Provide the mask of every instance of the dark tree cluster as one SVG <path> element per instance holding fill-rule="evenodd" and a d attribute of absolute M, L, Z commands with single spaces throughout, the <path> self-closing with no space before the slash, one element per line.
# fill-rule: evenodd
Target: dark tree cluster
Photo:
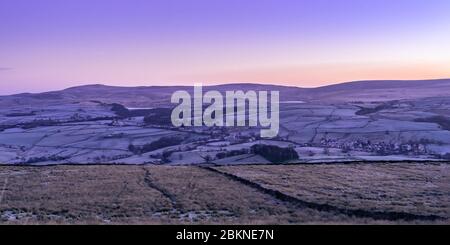
<path fill-rule="evenodd" d="M 110 105 L 111 107 L 111 109 L 118 117 L 123 118 L 139 117 L 144 116 L 144 117 L 155 113 L 155 110 L 157 113 L 160 109 L 161 108 L 149 109 L 138 109 L 130 110 L 124 106 L 120 104 L 116 103 L 114 103 Z"/>
<path fill-rule="evenodd" d="M 47 119 L 36 119 L 38 120 L 33 120 L 33 121 L 22 124 L 21 128 L 24 129 L 30 129 L 38 127 L 53 126 L 58 124 L 59 123 L 57 120 Z"/>
<path fill-rule="evenodd" d="M 298 153 L 294 150 L 296 149 L 290 147 L 284 148 L 276 146 L 270 145 L 256 144 L 258 145 L 253 145 L 251 148 L 251 152 L 255 154 L 260 155 L 269 161 L 273 163 L 280 163 L 292 160 L 296 160 L 299 159 Z"/>
<path fill-rule="evenodd" d="M 113 103 L 111 106 L 111 109 L 117 116 L 122 117 L 124 118 L 129 116 L 130 111 L 125 107 L 122 105 L 117 103 Z"/>
<path fill-rule="evenodd" d="M 157 150 L 163 148 L 171 146 L 179 145 L 183 142 L 184 138 L 180 136 L 166 136 L 168 137 L 163 137 L 157 140 L 142 146 L 136 146 L 132 144 L 129 145 L 128 150 L 134 153 L 135 154 L 141 154 Z"/>
<path fill-rule="evenodd" d="M 230 157 L 242 155 L 250 153 L 248 149 L 241 149 L 239 150 L 235 150 L 223 152 L 217 153 L 216 156 L 217 159 L 222 159 Z"/>
<path fill-rule="evenodd" d="M 384 110 L 392 108 L 392 107 L 396 102 L 397 101 L 394 101 L 390 102 L 384 103 L 373 108 L 370 108 L 360 107 L 360 110 L 359 110 L 354 114 L 359 115 L 367 115 L 371 114 Z"/>
<path fill-rule="evenodd" d="M 168 126 L 172 125 L 171 116 L 171 109 L 167 108 L 156 108 L 151 110 L 151 113 L 144 117 L 144 120 L 145 124 L 150 125 L 159 125 Z"/>
<path fill-rule="evenodd" d="M 443 155 L 440 157 L 445 160 L 450 160 L 450 153 L 447 153 Z"/>
<path fill-rule="evenodd" d="M 45 156 L 41 157 L 33 157 L 27 160 L 26 163 L 30 164 L 33 163 L 43 162 L 54 161 L 52 162 L 62 161 L 68 159 L 68 157 L 56 156 L 52 155 L 54 156 L 50 156 L 46 157 Z"/>
<path fill-rule="evenodd" d="M 441 126 L 442 129 L 450 131 L 450 118 L 448 118 L 444 116 L 435 116 L 431 117 L 418 119 L 414 120 L 417 122 L 424 122 L 435 123 Z"/>
<path fill-rule="evenodd" d="M 7 117 L 21 117 L 30 116 L 34 116 L 37 114 L 34 111 L 32 112 L 28 112 L 21 113 L 19 112 L 15 113 L 11 113 L 4 115 Z"/>

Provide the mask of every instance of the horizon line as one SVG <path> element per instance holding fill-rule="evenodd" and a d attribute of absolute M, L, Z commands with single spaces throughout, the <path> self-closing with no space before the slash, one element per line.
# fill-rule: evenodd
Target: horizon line
<path fill-rule="evenodd" d="M 289 88 L 308 89 L 315 89 L 333 86 L 344 84 L 348 84 L 362 82 L 379 82 L 383 81 L 394 82 L 410 82 L 427 81 L 431 81 L 450 80 L 450 78 L 433 78 L 431 79 L 377 79 L 357 80 L 353 80 L 341 82 L 332 83 L 321 86 L 309 87 L 304 87 L 293 85 L 287 85 L 275 83 L 253 82 L 236 82 L 222 83 L 203 85 L 203 87 L 213 87 L 231 85 L 249 85 L 272 86 L 276 86 Z M 56 92 L 82 87 L 93 86 L 101 86 L 115 88 L 156 88 L 185 87 L 194 87 L 195 82 L 191 86 L 178 84 L 172 85 L 137 85 L 133 86 L 119 85 L 110 85 L 102 83 L 85 83 L 87 84 L 82 84 L 59 89 L 37 92 L 22 92 L 10 94 L 0 94 L 1 97 L 18 95 L 25 94 L 36 94 Z M 201 82 L 196 84 L 202 84 Z"/>

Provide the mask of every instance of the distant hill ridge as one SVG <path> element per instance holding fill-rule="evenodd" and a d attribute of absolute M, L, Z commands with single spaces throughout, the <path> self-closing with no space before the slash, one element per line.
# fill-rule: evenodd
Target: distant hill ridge
<path fill-rule="evenodd" d="M 434 80 L 391 80 L 357 81 L 331 85 L 315 88 L 301 88 L 297 87 L 265 84 L 245 83 L 208 86 L 204 87 L 204 91 L 213 90 L 217 90 L 223 92 L 229 90 L 278 90 L 281 94 L 281 100 L 288 101 L 296 100 L 325 103 L 332 102 L 365 101 L 384 101 L 404 99 L 415 99 L 431 97 L 443 97 L 450 96 L 450 79 L 436 79 Z M 129 87 L 111 86 L 99 84 L 93 84 L 68 88 L 63 90 L 32 94 L 30 93 L 25 93 L 7 96 L 0 96 L 0 106 L 17 105 L 62 101 L 79 101 L 98 100 L 106 103 L 113 102 L 121 103 L 128 106 L 154 106 L 168 103 L 173 92 L 179 90 L 186 90 L 192 93 L 193 86 L 147 86 Z"/>

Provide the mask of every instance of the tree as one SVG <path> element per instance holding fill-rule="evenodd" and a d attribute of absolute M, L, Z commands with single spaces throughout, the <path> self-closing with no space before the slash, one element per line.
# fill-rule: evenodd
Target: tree
<path fill-rule="evenodd" d="M 209 164 L 210 163 L 214 160 L 213 159 L 210 155 L 206 155 L 206 156 L 203 157 L 202 155 L 203 160 L 204 158 L 205 163 Z"/>
<path fill-rule="evenodd" d="M 136 149 L 136 148 L 133 144 L 129 144 L 128 149 L 129 151 L 135 153 Z"/>
<path fill-rule="evenodd" d="M 162 155 L 161 159 L 163 163 L 169 163 L 172 161 L 169 159 L 173 152 L 174 151 L 164 151 Z"/>

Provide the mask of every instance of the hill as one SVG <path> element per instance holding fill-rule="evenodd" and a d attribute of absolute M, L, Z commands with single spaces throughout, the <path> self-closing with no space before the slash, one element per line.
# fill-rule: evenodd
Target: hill
<path fill-rule="evenodd" d="M 281 92 L 281 101 L 299 101 L 327 103 L 358 101 L 385 101 L 405 99 L 417 99 L 433 97 L 441 97 L 450 96 L 450 79 L 440 79 L 440 80 L 388 81 L 360 81 L 344 83 L 314 88 L 304 88 L 272 85 L 254 84 L 229 84 L 205 87 L 203 91 L 214 90 L 222 91 L 233 90 L 254 90 L 258 91 L 263 90 L 276 90 Z M 95 100 L 107 103 L 119 103 L 131 107 L 153 107 L 167 105 L 170 101 L 171 94 L 178 90 L 185 90 L 192 93 L 193 88 L 190 86 L 153 86 L 125 87 L 109 86 L 98 84 L 74 87 L 58 91 L 47 92 L 34 94 L 26 93 L 7 96 L 0 96 L 0 107 L 11 106 L 32 105 L 37 103 L 44 104 L 58 104 L 62 102 L 82 102 Z"/>

